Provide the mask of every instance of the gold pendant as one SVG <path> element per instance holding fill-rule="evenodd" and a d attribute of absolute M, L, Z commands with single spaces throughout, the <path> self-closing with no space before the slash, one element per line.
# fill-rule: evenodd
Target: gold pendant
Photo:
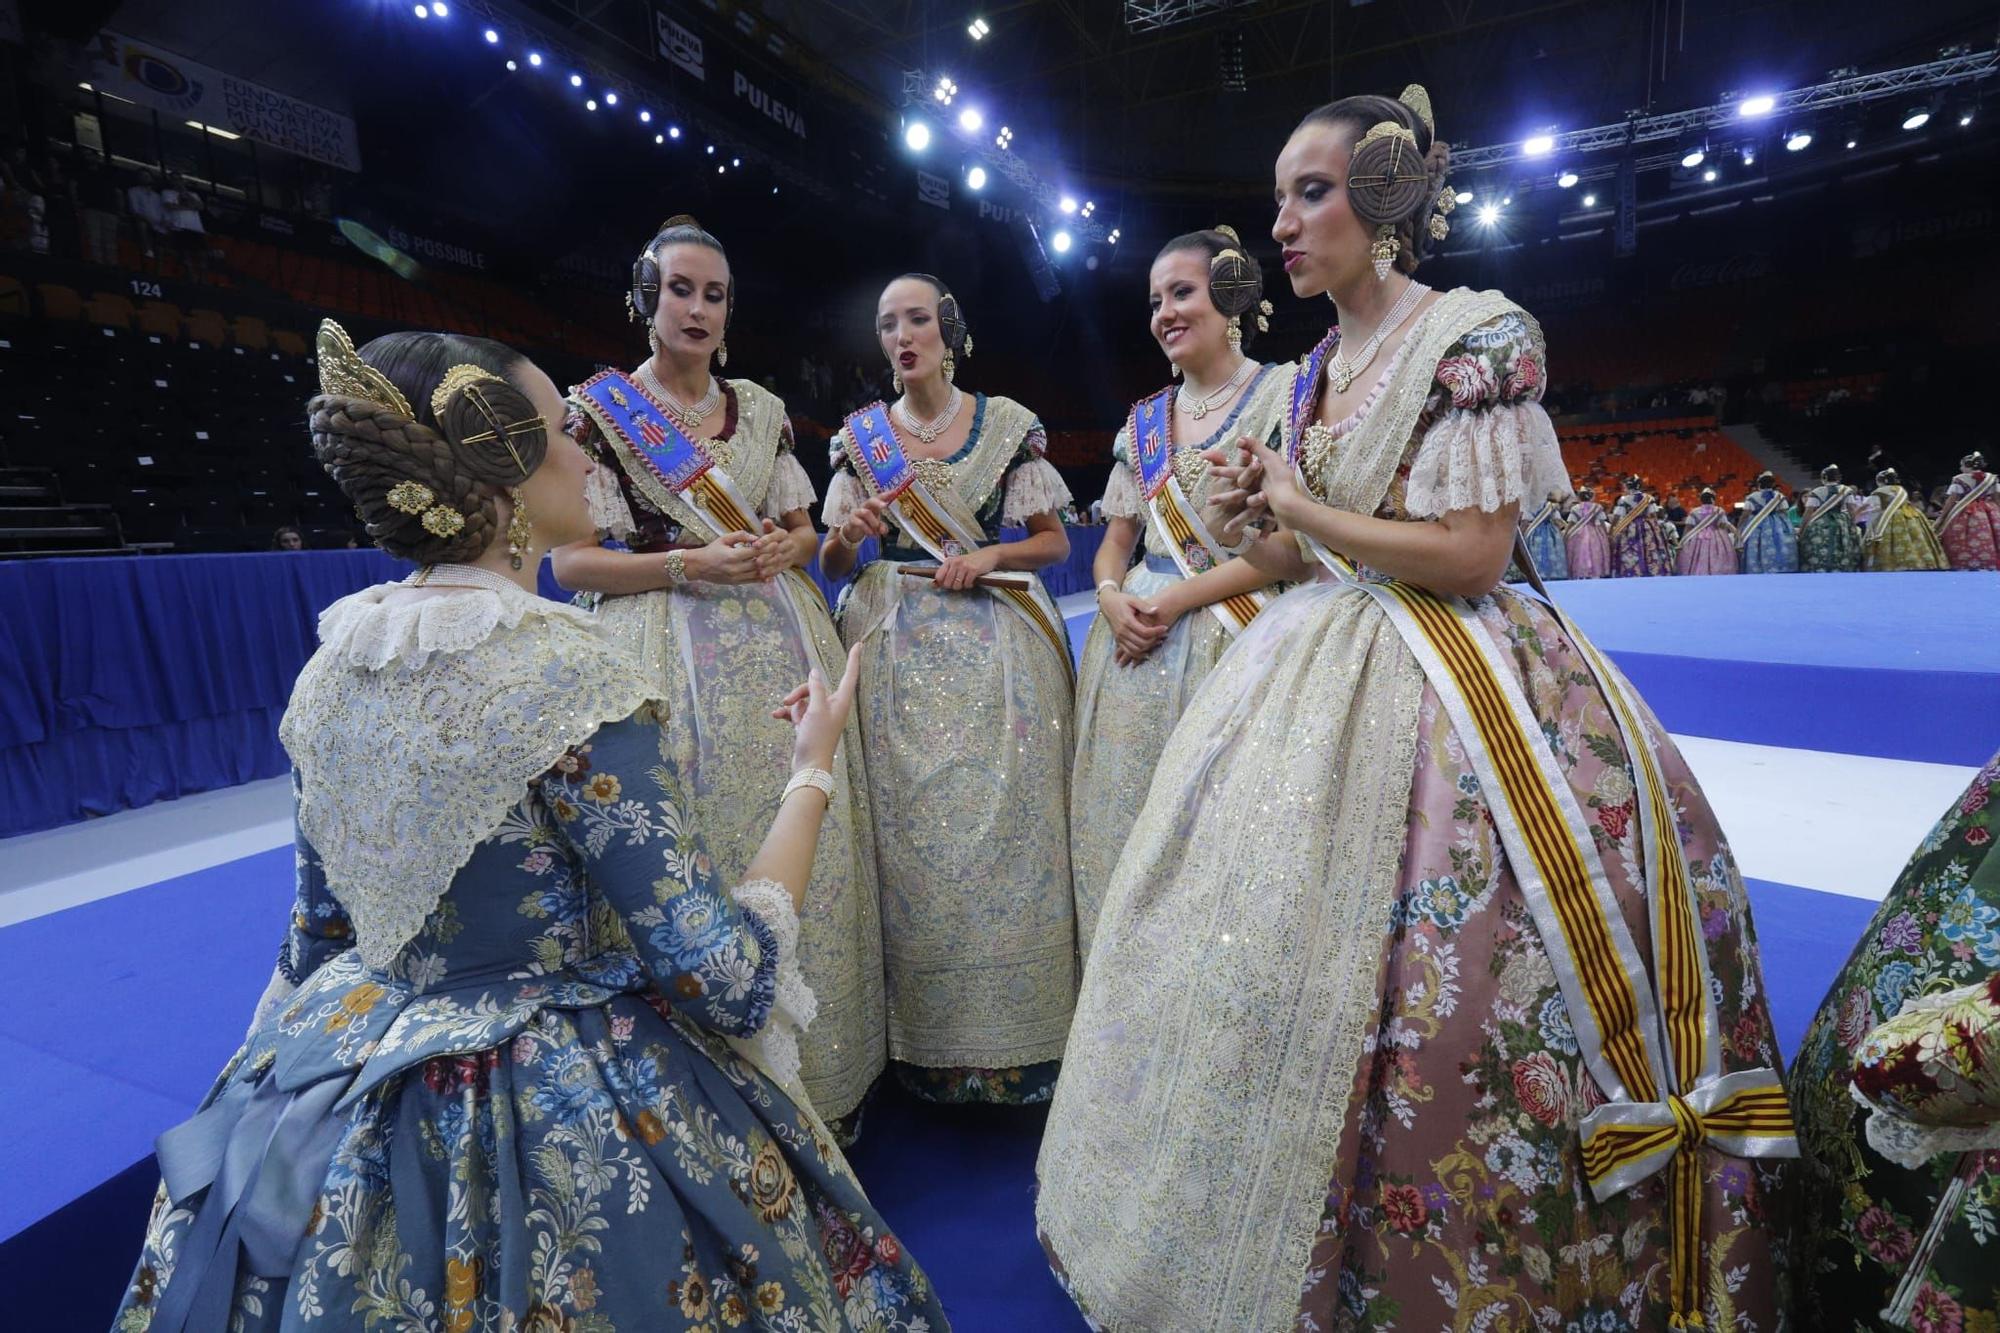
<path fill-rule="evenodd" d="M 1196 421 L 1202 420 L 1208 413 L 1210 409 L 1207 401 L 1200 401 L 1188 407 L 1189 416 Z"/>
<path fill-rule="evenodd" d="M 1330 376 L 1336 393 L 1345 393 L 1351 384 L 1353 379 L 1353 371 L 1345 362 L 1336 359 L 1331 368 Z"/>

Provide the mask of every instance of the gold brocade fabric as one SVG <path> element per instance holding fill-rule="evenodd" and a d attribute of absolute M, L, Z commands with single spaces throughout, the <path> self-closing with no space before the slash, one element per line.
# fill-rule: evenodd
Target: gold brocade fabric
<path fill-rule="evenodd" d="M 1070 831 L 1080 953 L 1087 957 L 1103 894 L 1146 794 L 1169 736 L 1185 708 L 1233 638 L 1206 608 L 1187 612 L 1172 627 L 1166 640 L 1138 666 L 1121 667 L 1115 661 L 1115 642 L 1103 617 L 1093 618 L 1079 667 L 1076 713 L 1076 748 L 1071 772 Z M 1175 450 L 1173 464 L 1184 494 L 1197 514 L 1207 502 L 1210 470 L 1200 451 L 1248 436 L 1276 447 L 1293 377 L 1283 369 L 1274 367 L 1254 384 L 1243 410 L 1208 440 Z M 1133 596 L 1150 597 L 1181 581 L 1180 574 L 1139 565 L 1127 573 L 1122 587 Z M 1147 508 L 1144 547 L 1155 562 L 1171 559 L 1172 544 Z M 1118 436 L 1130 458 L 1129 424 Z"/>
<path fill-rule="evenodd" d="M 891 1057 L 917 1066 L 1007 1069 L 1050 1060 L 1061 1054 L 1070 1020 L 1077 976 L 1066 813 L 1072 704 L 1067 669 L 1050 643 L 1015 607 L 984 591 L 943 592 L 879 559 L 865 568 L 842 604 L 841 629 L 848 642 L 866 639 L 857 701 L 877 822 Z M 980 437 L 932 495 L 972 526 L 1033 424 L 1032 414 L 1007 399 L 991 398 Z"/>
<path fill-rule="evenodd" d="M 1210 674 L 1173 733 L 1105 895 L 1039 1160 L 1038 1226 L 1083 1308 L 1107 1330 L 1291 1328 L 1366 1041 L 1379 1020 L 1378 948 L 1393 900 L 1406 831 L 1425 676 L 1393 625 L 1365 592 L 1319 581 L 1296 588 L 1267 607 Z M 1442 354 L 1473 327 L 1516 308 L 1498 294 L 1456 290 L 1421 315 L 1367 415 L 1328 452 L 1312 488 L 1344 511 L 1376 513 L 1420 441 L 1419 423 Z"/>
<path fill-rule="evenodd" d="M 816 666 L 833 682 L 842 674 L 844 651 L 822 598 L 808 581 L 788 575 L 767 584 L 690 583 L 677 589 L 603 598 L 597 616 L 602 633 L 639 662 L 672 711 L 663 730 L 687 783 L 690 815 L 725 881 L 739 880 L 770 829 L 791 768 L 792 728 L 769 711 Z M 873 821 L 859 723 L 851 718 L 836 764 L 836 785 L 821 834 L 801 916 L 800 967 L 818 1000 L 818 1015 L 801 1039 L 802 1081 L 819 1115 L 834 1120 L 853 1111 L 886 1064 L 885 1005 Z M 746 381 L 732 381 L 742 407 L 732 440 L 733 478 L 753 505 L 760 504 L 770 482 L 783 416 L 780 400 Z M 698 533 L 697 514 L 641 467 L 634 479 L 671 515 Z"/>

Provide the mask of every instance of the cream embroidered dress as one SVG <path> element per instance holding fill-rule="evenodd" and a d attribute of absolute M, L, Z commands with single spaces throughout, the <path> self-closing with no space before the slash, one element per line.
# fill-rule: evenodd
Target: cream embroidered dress
<path fill-rule="evenodd" d="M 116 1329 L 216 1333 L 226 1330 L 596 1330 L 607 1333 L 734 1328 L 944 1328 L 930 1285 L 870 1205 L 827 1132 L 796 1092 L 797 1032 L 814 1008 L 795 961 L 798 922 L 782 885 L 724 880 L 704 849 L 654 684 L 594 634 L 585 613 L 541 599 L 481 570 L 441 565 L 423 590 L 385 584 L 337 602 L 320 620 L 322 647 L 302 672 L 280 732 L 296 767 L 297 905 L 258 1019 L 196 1117 L 160 1138 L 163 1183 Z"/>
<path fill-rule="evenodd" d="M 1115 661 L 1115 641 L 1102 617 L 1094 618 L 1083 652 L 1078 678 L 1076 717 L 1077 745 L 1071 777 L 1070 830 L 1080 952 L 1086 959 L 1104 890 L 1147 792 L 1162 749 L 1186 705 L 1233 638 L 1218 619 L 1204 607 L 1184 614 L 1145 662 L 1124 668 Z M 1190 504 L 1198 509 L 1206 503 L 1209 473 L 1200 451 L 1248 436 L 1276 445 L 1291 376 L 1276 366 L 1262 366 L 1222 423 L 1200 442 L 1174 448 L 1173 464 Z M 1169 539 L 1152 516 L 1132 465 L 1130 421 L 1113 442 L 1114 463 L 1103 497 L 1104 515 L 1143 521 L 1145 558 L 1124 577 L 1123 590 L 1136 597 L 1149 598 L 1182 580 Z"/>
<path fill-rule="evenodd" d="M 983 587 L 949 593 L 896 571 L 899 564 L 936 562 L 894 532 L 880 558 L 866 566 L 843 597 L 838 621 L 846 642 L 866 642 L 857 700 L 877 821 L 891 1056 L 903 1081 L 922 1096 L 945 1101 L 1038 1102 L 1049 1096 L 1075 998 L 1077 963 L 1067 821 L 1072 706 L 1067 643 L 1056 644 L 1016 608 Z M 990 541 L 1007 525 L 1059 510 L 1071 496 L 1045 455 L 1045 432 L 1030 411 L 1011 399 L 975 395 L 968 442 L 952 459 L 915 462 L 933 498 Z M 852 466 L 845 429 L 832 441 L 837 470 L 824 508 L 827 528 L 840 525 L 866 497 Z M 1062 621 L 1036 579 L 1035 593 L 1060 635 Z"/>
<path fill-rule="evenodd" d="M 1563 1329 L 1605 1332 L 1666 1327 L 1668 1211 L 1662 1174 L 1597 1203 L 1585 1181 L 1579 1123 L 1601 1103 L 1555 968 L 1460 732 L 1365 571 L 1351 579 L 1322 574 L 1269 605 L 1218 664 L 1176 728 L 1104 901 L 1040 1158 L 1038 1224 L 1053 1262 L 1085 1313 L 1107 1330 Z M 1399 522 L 1567 491 L 1554 431 L 1542 407 L 1541 330 L 1500 294 L 1457 290 L 1421 313 L 1362 408 L 1346 421 L 1303 431 L 1300 471 L 1319 501 Z M 1644 958 L 1652 942 L 1633 766 L 1602 691 L 1574 643 L 1542 603 L 1503 587 L 1452 612 L 1475 623 L 1546 746 L 1622 926 Z M 1742 882 L 1705 800 L 1665 734 L 1640 704 L 1638 719 L 1657 756 L 1699 918 L 1724 1070 L 1777 1065 Z M 1700 1147 L 1699 1192 L 1704 1224 L 1700 1279 L 1710 1329 L 1778 1329 L 1785 1254 L 1762 1226 L 1786 1179 L 1783 1167 Z"/>
<path fill-rule="evenodd" d="M 598 600 L 598 621 L 614 643 L 635 656 L 671 707 L 666 724 L 698 824 L 724 878 L 739 874 L 754 855 L 773 819 L 791 766 L 791 728 L 769 712 L 816 665 L 832 681 L 840 678 L 844 655 L 823 597 L 806 577 L 791 572 L 771 582 L 730 585 L 702 583 Z M 858 725 L 851 720 L 802 915 L 801 966 L 820 999 L 820 1017 L 804 1041 L 804 1083 L 817 1111 L 830 1121 L 853 1113 L 885 1065 L 884 996 L 873 826 Z M 706 543 L 713 534 L 705 520 L 662 482 L 622 440 L 595 421 L 573 397 L 572 431 L 600 465 L 591 478 L 593 516 L 602 531 L 633 550 L 657 555 Z M 810 506 L 817 497 L 795 456 L 783 402 L 747 379 L 724 382 L 724 430 L 716 440 L 700 442 L 763 518 Z"/>

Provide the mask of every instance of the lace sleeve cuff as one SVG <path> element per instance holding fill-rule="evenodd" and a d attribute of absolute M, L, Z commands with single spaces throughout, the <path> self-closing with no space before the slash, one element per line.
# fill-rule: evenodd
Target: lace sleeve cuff
<path fill-rule="evenodd" d="M 1019 525 L 1037 514 L 1053 514 L 1072 501 L 1072 495 L 1058 471 L 1042 457 L 1037 456 L 1020 463 L 1008 478 L 1001 520 L 1006 525 Z"/>
<path fill-rule="evenodd" d="M 1129 466 L 1122 460 L 1114 463 L 1101 500 L 1103 514 L 1107 517 L 1136 518 L 1143 512 L 1143 502 L 1135 478 Z"/>
<path fill-rule="evenodd" d="M 1526 401 L 1488 407 L 1447 409 L 1425 434 L 1408 481 L 1404 506 L 1415 517 L 1437 517 L 1456 510 L 1473 509 L 1491 513 L 1514 501 L 1539 502 L 1551 492 L 1568 495 L 1570 488 L 1553 424 L 1538 402 Z"/>
<path fill-rule="evenodd" d="M 751 880 L 735 888 L 732 895 L 739 908 L 762 921 L 776 941 L 775 998 L 766 1024 L 751 1037 L 730 1039 L 733 1046 L 758 1069 L 796 1099 L 804 1098 L 800 1083 L 800 1054 L 798 1040 L 816 1015 L 817 1001 L 799 966 L 797 954 L 800 928 L 789 891 L 773 880 Z"/>
<path fill-rule="evenodd" d="M 822 512 L 823 525 L 830 531 L 837 528 L 846 521 L 865 500 L 861 484 L 849 471 L 842 469 L 835 472 L 830 481 Z"/>
<path fill-rule="evenodd" d="M 762 516 L 774 519 L 797 508 L 809 510 L 818 498 L 813 485 L 792 451 L 787 450 L 779 454 L 775 460 L 773 473 L 761 512 Z"/>
<path fill-rule="evenodd" d="M 620 489 L 616 472 L 600 463 L 586 478 L 586 496 L 593 525 L 599 530 L 621 540 L 629 539 L 636 531 L 637 523 Z"/>

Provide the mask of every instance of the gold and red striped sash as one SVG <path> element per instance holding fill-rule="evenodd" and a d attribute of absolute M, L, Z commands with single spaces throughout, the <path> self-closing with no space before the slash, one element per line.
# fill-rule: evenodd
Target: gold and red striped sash
<path fill-rule="evenodd" d="M 1606 1199 L 1666 1169 L 1670 1196 L 1669 1301 L 1672 1327 L 1702 1327 L 1702 1143 L 1739 1157 L 1790 1157 L 1798 1152 L 1790 1110 L 1777 1070 L 1764 1068 L 1720 1074 L 1720 1037 L 1691 881 L 1650 733 L 1621 676 L 1552 603 L 1547 602 L 1611 706 L 1631 767 L 1646 867 L 1655 982 L 1647 976 L 1572 788 L 1492 636 L 1468 605 L 1404 583 L 1368 581 L 1345 559 L 1313 543 L 1315 554 L 1342 582 L 1374 597 L 1395 624 L 1452 718 L 1558 979 L 1585 1063 L 1607 1100 L 1581 1122 L 1583 1168 L 1595 1198 Z"/>

